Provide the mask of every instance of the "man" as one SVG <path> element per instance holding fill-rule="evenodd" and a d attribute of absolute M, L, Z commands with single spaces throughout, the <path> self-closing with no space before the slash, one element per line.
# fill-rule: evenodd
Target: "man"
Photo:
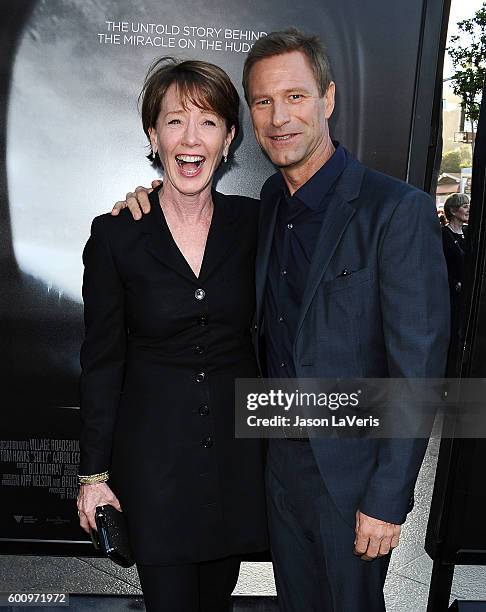
<path fill-rule="evenodd" d="M 434 203 L 428 195 L 402 182 L 366 168 L 330 137 L 328 121 L 334 109 L 335 84 L 331 80 L 328 60 L 318 40 L 292 29 L 259 38 L 249 53 L 244 66 L 243 84 L 258 143 L 279 170 L 262 188 L 257 278 L 257 349 L 266 360 L 269 377 L 370 378 L 432 378 L 444 375 L 448 341 L 449 313 L 447 277 Z M 268 507 L 272 554 L 280 607 L 283 612 L 322 611 L 345 612 L 378 612 L 384 609 L 383 587 L 391 551 L 398 545 L 400 529 L 412 504 L 414 484 L 426 449 L 426 439 L 314 439 L 306 440 L 270 440 L 267 470 Z M 145 210 L 144 193 L 137 193 Z"/>

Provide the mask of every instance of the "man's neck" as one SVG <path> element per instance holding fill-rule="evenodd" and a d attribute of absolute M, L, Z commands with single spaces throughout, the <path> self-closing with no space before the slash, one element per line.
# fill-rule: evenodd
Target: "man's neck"
<path fill-rule="evenodd" d="M 330 137 L 324 145 L 314 152 L 308 159 L 297 165 L 281 168 L 281 172 L 291 196 L 310 179 L 331 157 L 335 151 L 335 147 Z"/>

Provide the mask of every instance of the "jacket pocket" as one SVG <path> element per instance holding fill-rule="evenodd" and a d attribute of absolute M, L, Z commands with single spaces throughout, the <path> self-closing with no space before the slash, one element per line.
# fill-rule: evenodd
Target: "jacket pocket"
<path fill-rule="evenodd" d="M 370 282 L 373 278 L 373 271 L 369 268 L 363 268 L 358 270 L 321 283 L 321 288 L 325 294 L 352 288 Z"/>

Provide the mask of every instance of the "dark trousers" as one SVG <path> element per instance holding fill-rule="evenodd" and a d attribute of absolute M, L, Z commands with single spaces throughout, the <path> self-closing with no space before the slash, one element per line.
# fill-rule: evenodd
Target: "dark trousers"
<path fill-rule="evenodd" d="M 315 461 L 310 444 L 302 441 L 270 440 L 267 473 L 268 512 L 272 555 L 280 612 L 385 612 L 383 588 L 390 556 L 382 557 L 370 562 L 364 561 L 353 554 L 355 533 L 354 526 L 345 522 L 328 493 Z"/>
<path fill-rule="evenodd" d="M 237 556 L 228 558 L 191 564 L 165 566 L 151 565 L 137 565 L 138 572 L 143 593 L 147 612 L 227 612 L 231 609 L 230 598 L 238 579 L 240 560 Z"/>

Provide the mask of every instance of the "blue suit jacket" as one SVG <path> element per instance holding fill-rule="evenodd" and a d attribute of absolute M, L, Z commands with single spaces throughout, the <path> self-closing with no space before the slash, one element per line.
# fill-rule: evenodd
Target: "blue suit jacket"
<path fill-rule="evenodd" d="M 443 254 L 439 222 L 433 200 L 425 193 L 403 182 L 367 168 L 348 154 L 348 162 L 334 190 L 320 232 L 302 300 L 293 352 L 297 377 L 341 378 L 438 378 L 444 376 L 449 338 L 449 298 L 446 266 Z M 311 443 L 320 472 L 333 499 L 345 518 L 353 525 L 357 508 L 367 514 L 397 524 L 402 523 L 411 507 L 414 486 L 427 445 L 427 439 L 312 439 Z M 256 273 L 258 332 L 262 329 L 264 295 L 267 271 L 276 218 L 276 205 L 281 178 L 274 174 L 262 188 L 259 239 Z"/>

